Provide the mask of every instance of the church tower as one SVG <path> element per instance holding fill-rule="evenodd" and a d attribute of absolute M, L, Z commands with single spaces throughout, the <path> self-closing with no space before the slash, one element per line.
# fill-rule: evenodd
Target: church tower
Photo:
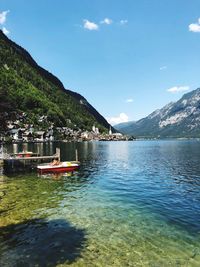
<path fill-rule="evenodd" d="M 109 134 L 110 135 L 112 135 L 112 132 L 111 127 L 110 125 Z"/>

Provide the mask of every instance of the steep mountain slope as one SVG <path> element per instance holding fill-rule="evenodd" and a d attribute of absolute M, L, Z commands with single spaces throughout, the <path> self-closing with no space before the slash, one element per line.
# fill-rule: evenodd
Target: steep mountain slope
<path fill-rule="evenodd" d="M 128 121 L 130 122 L 126 122 L 120 123 L 114 126 L 115 128 L 116 129 L 120 132 L 124 132 L 125 131 L 134 125 L 135 121 Z"/>
<path fill-rule="evenodd" d="M 120 124 L 121 132 L 133 135 L 140 137 L 200 137 L 200 88 L 197 89 L 186 94 L 178 101 L 174 103 L 170 103 L 161 109 L 155 111 L 145 118 L 142 119 L 127 126 L 122 128 Z M 118 129 L 117 124 L 114 128 Z"/>
<path fill-rule="evenodd" d="M 39 117 L 43 115 L 47 116 L 46 127 L 47 127 L 53 122 L 55 126 L 68 126 L 72 128 L 78 127 L 82 129 L 91 129 L 93 123 L 103 131 L 109 129 L 110 125 L 98 111 L 97 111 L 88 103 L 86 99 L 79 94 L 65 89 L 60 80 L 37 64 L 27 51 L 7 38 L 0 29 L 0 107 L 4 105 L 5 101 L 7 107 L 12 107 L 12 111 L 18 113 L 25 112 L 27 117 L 27 123 L 32 123 L 37 126 Z M 0 118 L 5 117 L 9 114 L 10 109 L 4 108 L 4 114 L 0 113 Z"/>

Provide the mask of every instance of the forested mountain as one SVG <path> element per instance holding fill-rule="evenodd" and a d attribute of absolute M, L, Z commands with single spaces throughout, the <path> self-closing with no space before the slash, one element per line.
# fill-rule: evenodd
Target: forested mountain
<path fill-rule="evenodd" d="M 56 126 L 68 126 L 73 129 L 77 127 L 81 129 L 91 130 L 92 126 L 94 125 L 102 131 L 107 130 L 110 126 L 108 122 L 87 101 L 84 97 L 79 94 L 69 90 L 66 90 L 59 79 L 38 65 L 27 51 L 6 37 L 0 29 L 0 118 L 2 127 L 5 126 L 5 120 L 10 119 L 10 115 L 24 113 L 26 114 L 26 119 L 27 123 L 34 124 L 37 128 L 39 117 L 46 116 L 47 120 L 43 123 L 43 127 L 48 127 L 52 122 Z"/>

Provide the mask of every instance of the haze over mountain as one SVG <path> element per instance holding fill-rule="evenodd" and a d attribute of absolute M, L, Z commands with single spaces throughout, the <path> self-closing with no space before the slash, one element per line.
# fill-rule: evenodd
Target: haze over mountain
<path fill-rule="evenodd" d="M 182 98 L 176 102 L 172 102 L 160 109 L 156 110 L 148 116 L 135 122 L 123 123 L 115 126 L 115 128 L 125 134 L 133 135 L 137 137 L 164 137 L 200 137 L 200 88 L 199 88 L 186 94 L 184 94 Z"/>
<path fill-rule="evenodd" d="M 94 107 L 90 105 L 84 97 L 79 94 L 69 90 L 66 90 L 59 79 L 38 65 L 27 51 L 6 37 L 4 33 L 0 29 L 0 114 L 1 124 L 5 125 L 5 120 L 8 114 L 13 113 L 19 114 L 25 112 L 27 123 L 40 127 L 39 122 L 39 117 L 44 115 L 47 116 L 47 121 L 41 126 L 49 127 L 53 122 L 55 126 L 68 126 L 73 129 L 78 127 L 82 129 L 90 130 L 94 124 L 102 131 L 109 129 L 110 125 L 98 111 Z"/>

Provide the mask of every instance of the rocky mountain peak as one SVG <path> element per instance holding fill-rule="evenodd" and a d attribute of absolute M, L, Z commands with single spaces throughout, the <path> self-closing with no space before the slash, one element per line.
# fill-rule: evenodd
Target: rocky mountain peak
<path fill-rule="evenodd" d="M 129 123 L 128 127 L 122 127 L 122 124 L 120 127 L 121 132 L 141 137 L 200 137 L 200 88 L 197 89 L 183 95 L 181 99 L 176 102 L 172 102 L 168 104 L 162 108 L 155 111 L 145 118 L 133 123 L 134 124 Z M 119 127 L 115 126 L 116 130 Z"/>

